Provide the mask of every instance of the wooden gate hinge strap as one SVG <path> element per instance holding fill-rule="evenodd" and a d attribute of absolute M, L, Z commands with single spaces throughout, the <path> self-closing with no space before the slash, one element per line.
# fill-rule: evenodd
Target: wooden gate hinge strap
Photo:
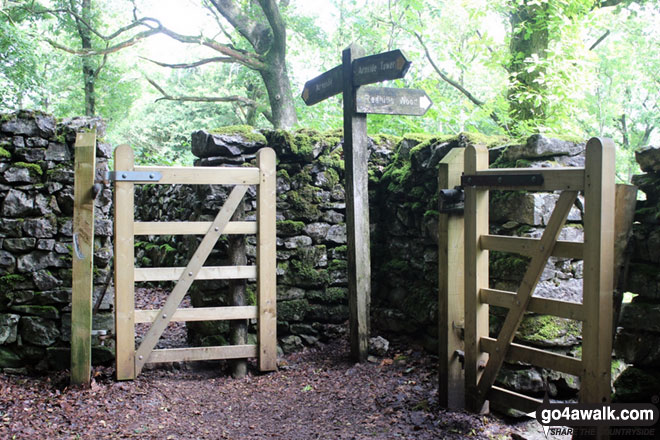
<path fill-rule="evenodd" d="M 543 174 L 539 173 L 537 174 L 520 174 L 516 175 L 506 174 L 472 175 L 463 175 L 461 178 L 461 184 L 463 187 L 468 186 L 472 187 L 481 186 L 495 187 L 502 186 L 507 187 L 518 186 L 523 187 L 542 186 L 544 182 L 544 178 Z"/>
<path fill-rule="evenodd" d="M 151 171 L 147 172 L 141 171 L 108 171 L 106 175 L 106 180 L 113 181 L 140 182 L 157 182 L 161 180 L 162 176 L 160 172 Z"/>

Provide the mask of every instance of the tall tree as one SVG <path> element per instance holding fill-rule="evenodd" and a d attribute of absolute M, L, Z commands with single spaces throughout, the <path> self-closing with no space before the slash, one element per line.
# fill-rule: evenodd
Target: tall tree
<path fill-rule="evenodd" d="M 218 35 L 223 37 L 229 42 L 223 42 L 216 38 L 181 34 L 165 27 L 153 18 L 145 19 L 158 23 L 158 31 L 182 43 L 200 44 L 218 52 L 223 56 L 200 60 L 193 63 L 181 64 L 158 63 L 163 66 L 177 68 L 194 67 L 211 62 L 237 63 L 258 73 L 262 80 L 267 94 L 270 111 L 262 109 L 264 116 L 277 128 L 289 128 L 297 123 L 297 118 L 286 61 L 287 47 L 287 35 L 285 21 L 281 11 L 289 6 L 288 0 L 239 0 L 205 0 L 205 6 L 216 16 L 219 29 Z M 238 101 L 249 107 L 258 107 L 259 103 L 250 98 L 237 96 L 213 97 L 168 96 L 161 88 L 162 93 L 170 99 L 182 101 Z M 240 38 L 238 39 L 224 29 L 222 19 L 226 20 L 234 29 Z"/>

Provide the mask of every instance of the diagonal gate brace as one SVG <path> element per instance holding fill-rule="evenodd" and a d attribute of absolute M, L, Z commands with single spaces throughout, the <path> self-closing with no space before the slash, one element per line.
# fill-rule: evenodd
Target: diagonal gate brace
<path fill-rule="evenodd" d="M 135 363 L 135 375 L 139 374 L 144 366 L 163 332 L 171 320 L 181 301 L 189 289 L 220 236 L 229 222 L 234 212 L 246 193 L 248 186 L 244 185 L 236 185 L 225 202 L 182 274 L 163 307 L 160 310 L 136 352 Z"/>
<path fill-rule="evenodd" d="M 482 403 L 487 397 L 487 393 L 493 385 L 506 356 L 508 350 L 531 299 L 534 290 L 541 276 L 546 263 L 552 252 L 560 232 L 578 195 L 578 191 L 566 191 L 562 192 L 544 232 L 538 244 L 538 251 L 534 253 L 517 293 L 514 306 L 509 309 L 506 318 L 495 345 L 495 350 L 490 356 L 477 387 L 478 397 Z"/>

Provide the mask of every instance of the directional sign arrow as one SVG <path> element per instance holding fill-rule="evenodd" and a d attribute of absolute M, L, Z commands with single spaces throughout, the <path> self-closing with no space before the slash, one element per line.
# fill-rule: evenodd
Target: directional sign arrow
<path fill-rule="evenodd" d="M 431 106 L 432 102 L 425 91 L 417 89 L 387 88 L 369 87 L 359 87 L 356 92 L 356 113 L 403 115 L 408 115 L 419 116 L 424 115 Z"/>
<path fill-rule="evenodd" d="M 358 86 L 388 80 L 403 78 L 410 67 L 411 63 L 406 57 L 400 49 L 369 56 L 356 59 L 353 62 L 353 85 Z"/>
<path fill-rule="evenodd" d="M 342 66 L 340 65 L 324 73 L 313 79 L 306 82 L 302 94 L 302 98 L 306 105 L 310 106 L 330 97 L 342 92 Z"/>

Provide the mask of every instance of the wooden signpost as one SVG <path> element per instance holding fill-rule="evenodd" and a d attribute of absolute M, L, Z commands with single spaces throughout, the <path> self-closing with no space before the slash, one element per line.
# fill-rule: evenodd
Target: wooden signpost
<path fill-rule="evenodd" d="M 368 353 L 370 294 L 371 288 L 368 186 L 368 146 L 366 114 L 371 113 L 399 115 L 423 115 L 432 104 L 426 93 L 420 90 L 365 87 L 360 86 L 404 77 L 411 63 L 399 49 L 370 56 L 364 56 L 364 49 L 353 44 L 342 52 L 342 64 L 307 82 L 302 93 L 302 99 L 309 106 L 343 92 L 344 128 L 344 153 L 346 180 L 345 184 L 348 250 L 349 310 L 351 356 L 358 361 L 366 360 Z"/>

